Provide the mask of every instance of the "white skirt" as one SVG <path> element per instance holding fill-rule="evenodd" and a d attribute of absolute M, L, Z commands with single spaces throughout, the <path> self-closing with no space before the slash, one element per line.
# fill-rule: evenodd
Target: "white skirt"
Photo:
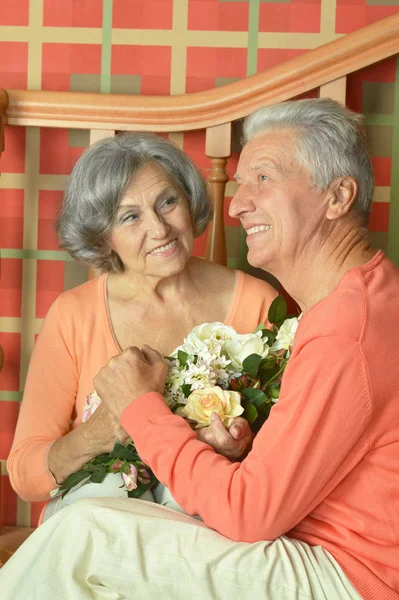
<path fill-rule="evenodd" d="M 334 558 L 321 546 L 312 547 L 303 542 L 283 536 L 274 541 L 264 541 L 249 543 L 231 541 L 191 517 L 150 502 L 117 498 L 90 498 L 76 502 L 60 511 L 38 528 L 0 570 L 0 595 L 2 600 L 152 600 L 362 600 Z"/>
<path fill-rule="evenodd" d="M 87 498 L 127 498 L 127 493 L 120 473 L 108 473 L 102 483 L 91 483 L 93 482 L 79 483 L 73 488 L 63 497 L 59 495 L 50 500 L 46 506 L 43 515 L 42 523 L 61 510 L 79 500 Z M 150 502 L 154 502 L 179 512 L 186 513 L 174 499 L 168 488 L 161 484 L 157 484 L 153 489 L 146 492 L 142 495 L 140 499 Z"/>

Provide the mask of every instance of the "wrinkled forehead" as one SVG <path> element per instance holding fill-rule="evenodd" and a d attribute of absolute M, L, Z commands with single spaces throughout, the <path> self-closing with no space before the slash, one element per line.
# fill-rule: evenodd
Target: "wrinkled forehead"
<path fill-rule="evenodd" d="M 126 197 L 139 196 L 149 197 L 163 190 L 177 190 L 180 188 L 174 178 L 161 166 L 154 162 L 145 162 L 132 176 L 128 186 L 121 200 L 121 204 Z"/>
<path fill-rule="evenodd" d="M 258 134 L 249 140 L 242 150 L 239 160 L 238 170 L 250 170 L 260 165 L 266 164 L 276 168 L 283 168 L 288 165 L 297 160 L 297 132 L 292 129 L 273 129 Z"/>

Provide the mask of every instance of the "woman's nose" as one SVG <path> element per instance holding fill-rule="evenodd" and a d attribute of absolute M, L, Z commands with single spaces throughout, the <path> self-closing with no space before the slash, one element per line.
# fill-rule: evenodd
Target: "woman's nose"
<path fill-rule="evenodd" d="M 150 219 L 148 228 L 152 236 L 161 239 L 165 238 L 169 231 L 170 227 L 168 223 L 159 215 L 153 214 Z"/>

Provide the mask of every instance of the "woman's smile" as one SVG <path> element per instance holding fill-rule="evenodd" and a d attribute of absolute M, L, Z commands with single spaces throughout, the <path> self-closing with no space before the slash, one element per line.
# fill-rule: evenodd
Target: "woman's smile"
<path fill-rule="evenodd" d="M 148 255 L 163 257 L 167 257 L 171 256 L 177 252 L 178 250 L 177 241 L 177 237 L 169 242 L 160 246 L 158 246 L 147 253 L 150 254 Z"/>

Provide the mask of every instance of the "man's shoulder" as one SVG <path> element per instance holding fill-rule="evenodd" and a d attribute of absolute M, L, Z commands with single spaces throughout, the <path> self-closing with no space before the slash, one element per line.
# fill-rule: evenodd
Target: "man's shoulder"
<path fill-rule="evenodd" d="M 305 337 L 309 338 L 313 338 L 325 336 L 336 336 L 357 342 L 361 338 L 367 315 L 367 303 L 364 291 L 359 283 L 356 279 L 352 279 L 345 284 L 340 286 L 330 294 L 313 307 L 309 312 L 304 314 L 302 332 Z"/>

